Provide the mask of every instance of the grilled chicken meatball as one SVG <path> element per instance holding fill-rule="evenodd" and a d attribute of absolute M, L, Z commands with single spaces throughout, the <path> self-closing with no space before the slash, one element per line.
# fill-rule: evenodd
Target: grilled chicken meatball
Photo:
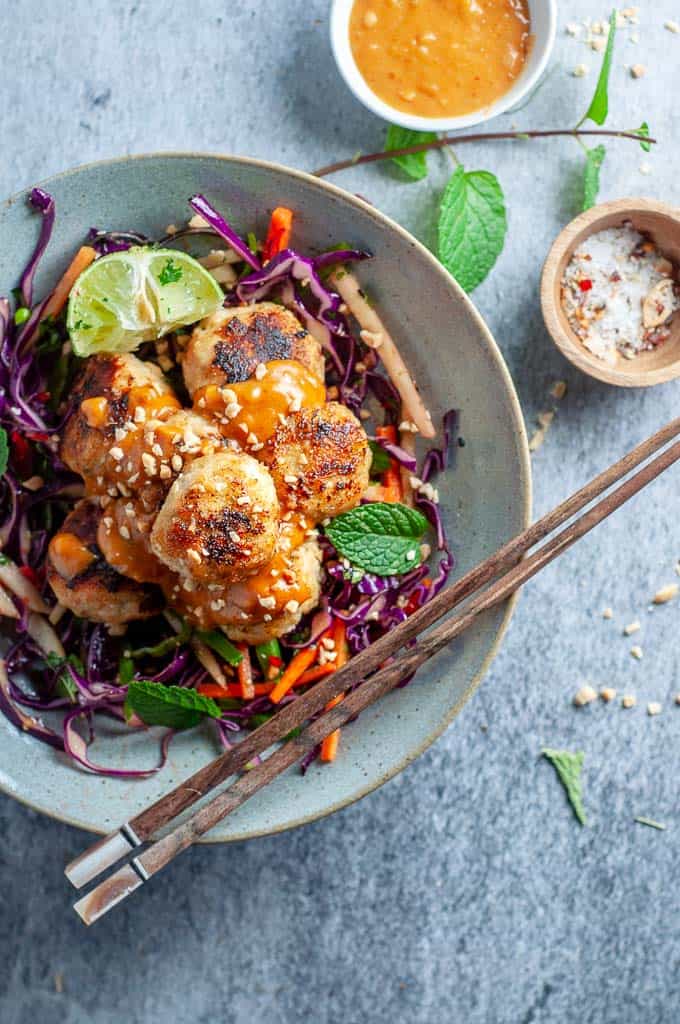
<path fill-rule="evenodd" d="M 110 450 L 116 443 L 116 433 L 134 420 L 139 407 L 159 418 L 166 417 L 179 408 L 179 403 L 156 365 L 143 362 L 131 354 L 96 355 L 89 358 L 75 383 L 71 398 L 72 412 L 63 431 L 59 455 L 69 468 L 85 477 L 88 483 L 102 474 Z"/>
<path fill-rule="evenodd" d="M 263 302 L 243 307 L 221 308 L 195 327 L 184 355 L 182 365 L 186 386 L 192 397 L 198 389 L 210 384 L 221 386 L 245 381 L 253 375 L 257 366 L 276 360 L 294 360 L 302 364 L 323 382 L 324 376 L 324 362 L 320 344 L 300 323 L 292 312 L 275 303 Z"/>
<path fill-rule="evenodd" d="M 343 405 L 332 402 L 319 409 L 303 409 L 287 416 L 261 454 L 262 461 L 268 466 L 282 505 L 303 513 L 315 522 L 327 517 L 333 517 L 357 505 L 368 485 L 371 455 L 365 431 L 354 415 Z"/>
<path fill-rule="evenodd" d="M 162 608 L 162 594 L 157 587 L 140 584 L 122 575 L 106 562 L 97 543 L 97 534 L 101 511 L 96 501 L 86 499 L 79 502 L 65 520 L 60 531 L 52 539 L 49 546 L 47 564 L 47 579 L 59 602 L 80 617 L 112 626 L 117 626 L 133 620 L 144 619 L 157 614 Z"/>
<path fill-rule="evenodd" d="M 218 454 L 197 459 L 173 484 L 158 514 L 151 533 L 151 548 L 158 558 L 173 571 L 198 582 L 215 583 L 237 579 L 256 571 L 272 558 L 277 540 L 280 509 L 273 482 L 267 470 L 251 456 L 239 452 L 225 451 Z"/>
<path fill-rule="evenodd" d="M 177 580 L 164 584 L 167 600 L 190 621 L 201 628 L 222 628 L 233 641 L 258 644 L 285 634 L 295 627 L 303 615 L 318 604 L 321 582 L 321 551 L 317 540 L 310 538 L 287 553 L 283 550 L 278 551 L 272 562 L 257 574 L 247 579 L 223 586 L 198 586 Z"/>
<path fill-rule="evenodd" d="M 226 443 L 217 427 L 205 418 L 190 411 L 182 409 L 163 419 L 151 418 L 119 430 L 116 442 L 111 448 L 103 469 L 103 479 L 109 494 L 111 486 L 126 497 L 133 496 L 138 498 L 145 512 L 157 511 L 174 480 L 195 460 L 222 450 Z"/>

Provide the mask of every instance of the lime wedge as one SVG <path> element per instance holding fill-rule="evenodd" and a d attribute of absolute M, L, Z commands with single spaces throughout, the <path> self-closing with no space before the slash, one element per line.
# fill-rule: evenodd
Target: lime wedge
<path fill-rule="evenodd" d="M 127 352 L 135 350 L 142 342 L 155 339 L 182 326 L 193 323 L 213 313 L 224 302 L 224 295 L 218 283 L 202 265 L 185 253 L 176 250 L 134 247 L 126 251 L 115 252 L 95 260 L 77 279 L 71 291 L 68 305 L 67 326 L 75 353 L 82 358 L 97 352 Z"/>

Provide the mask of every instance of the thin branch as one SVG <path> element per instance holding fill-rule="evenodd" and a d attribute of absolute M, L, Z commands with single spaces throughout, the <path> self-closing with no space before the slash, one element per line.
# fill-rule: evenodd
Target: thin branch
<path fill-rule="evenodd" d="M 456 136 L 447 136 L 428 142 L 417 144 L 404 148 L 359 155 L 352 158 L 327 165 L 312 172 L 315 176 L 323 177 L 351 167 L 388 159 L 416 154 L 443 147 L 483 141 L 514 140 L 523 140 L 559 136 L 568 136 L 578 139 L 582 136 L 602 136 L 634 140 L 638 142 L 642 140 L 650 144 L 656 144 L 657 140 L 646 136 L 641 136 L 634 132 L 603 129 L 571 129 L 549 130 L 516 131 L 489 133 L 478 133 Z"/>

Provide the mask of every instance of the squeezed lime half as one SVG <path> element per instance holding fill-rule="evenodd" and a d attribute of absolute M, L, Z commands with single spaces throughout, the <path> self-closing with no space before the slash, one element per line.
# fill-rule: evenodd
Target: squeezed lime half
<path fill-rule="evenodd" d="M 77 279 L 70 293 L 67 315 L 67 327 L 75 353 L 82 358 L 98 352 L 127 352 L 135 350 L 143 342 L 156 339 L 178 328 L 195 322 L 212 313 L 222 304 L 224 297 L 221 287 L 208 271 L 190 255 L 176 250 L 134 247 L 128 250 L 109 254 L 94 261 Z"/>

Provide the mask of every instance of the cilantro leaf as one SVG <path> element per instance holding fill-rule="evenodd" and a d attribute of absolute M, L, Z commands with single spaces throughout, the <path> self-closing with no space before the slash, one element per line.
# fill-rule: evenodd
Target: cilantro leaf
<path fill-rule="evenodd" d="M 436 133 L 417 131 L 391 124 L 388 127 L 385 144 L 385 150 L 394 150 L 406 148 L 410 146 L 433 141 L 437 138 Z M 427 176 L 427 152 L 418 153 L 395 157 L 391 160 L 413 181 L 421 180 Z"/>
<path fill-rule="evenodd" d="M 146 725 L 159 725 L 178 730 L 191 728 L 207 717 L 219 718 L 222 712 L 215 701 L 198 693 L 194 690 L 175 686 L 170 686 L 146 680 L 134 680 L 129 683 L 125 707 L 125 714 L 128 719 L 134 712 Z"/>
<path fill-rule="evenodd" d="M 428 527 L 428 521 L 419 511 L 399 503 L 377 502 L 357 507 L 334 518 L 326 528 L 326 534 L 340 555 L 346 557 L 352 564 L 378 576 L 400 575 L 408 572 L 419 565 L 422 559 L 419 543 Z"/>
<path fill-rule="evenodd" d="M 614 40 L 617 24 L 617 12 L 614 8 L 610 17 L 608 38 L 596 87 L 589 107 L 586 113 L 579 123 L 580 126 L 587 118 L 601 126 L 605 124 L 608 114 L 608 86 L 613 54 Z"/>
<path fill-rule="evenodd" d="M 645 120 L 638 129 L 635 129 L 633 133 L 640 137 L 640 147 L 645 152 L 651 152 L 651 144 L 648 140 L 650 133 L 648 124 Z"/>
<path fill-rule="evenodd" d="M 581 773 L 585 754 L 581 751 L 573 753 L 568 751 L 543 748 L 542 755 L 553 765 L 564 788 L 575 815 L 581 825 L 586 825 L 585 811 L 582 800 Z"/>
<path fill-rule="evenodd" d="M 179 281 L 182 277 L 183 272 L 181 267 L 176 265 L 172 258 L 168 258 L 161 270 L 158 278 L 159 282 L 162 286 Z"/>
<path fill-rule="evenodd" d="M 460 164 L 446 186 L 441 203 L 438 228 L 438 253 L 440 261 L 468 293 L 485 279 L 503 249 L 507 225 L 503 191 L 496 177 L 488 171 L 466 172 Z"/>
<path fill-rule="evenodd" d="M 7 433 L 4 428 L 0 427 L 0 476 L 6 472 L 9 456 L 9 446 Z"/>
<path fill-rule="evenodd" d="M 243 659 L 243 655 L 236 647 L 224 634 L 217 630 L 204 631 L 196 630 L 194 636 L 217 653 L 226 663 L 233 667 L 238 666 Z"/>
<path fill-rule="evenodd" d="M 582 210 L 587 210 L 593 206 L 598 196 L 600 184 L 600 169 L 607 153 L 603 144 L 598 145 L 598 146 L 588 150 L 586 156 L 586 162 L 584 170 L 584 186 Z"/>
<path fill-rule="evenodd" d="M 391 468 L 391 461 L 390 457 L 381 445 L 374 441 L 370 440 L 369 445 L 372 455 L 372 460 L 370 468 L 370 477 L 378 477 Z"/>

